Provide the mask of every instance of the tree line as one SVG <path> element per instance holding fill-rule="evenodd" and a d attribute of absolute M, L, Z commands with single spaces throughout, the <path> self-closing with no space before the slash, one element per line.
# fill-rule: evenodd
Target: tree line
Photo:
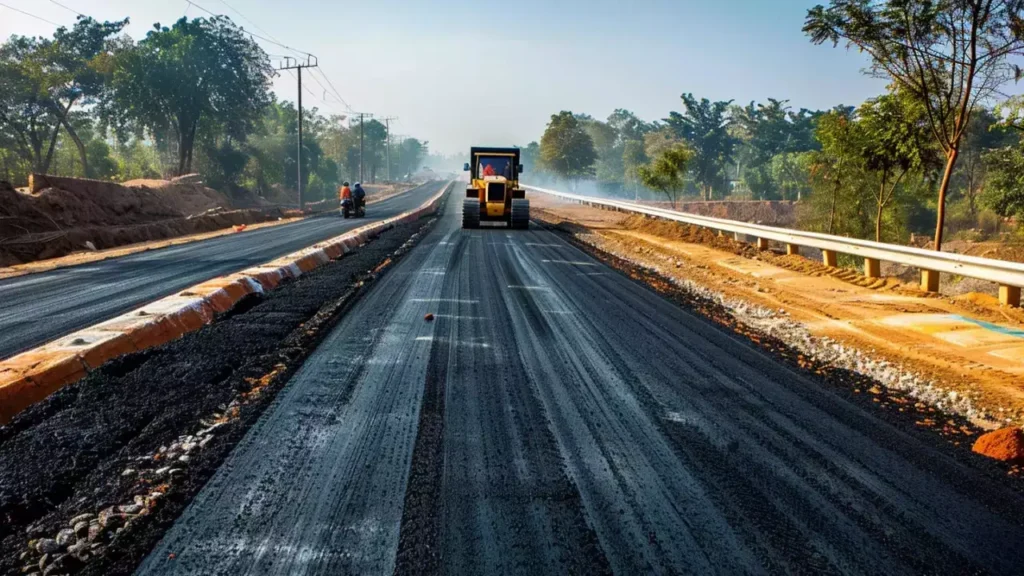
<path fill-rule="evenodd" d="M 0 46 L 0 179 L 23 186 L 32 172 L 124 181 L 139 178 L 159 178 L 200 172 L 209 186 L 229 192 L 242 188 L 264 196 L 297 188 L 299 176 L 297 141 L 298 112 L 294 103 L 278 100 L 270 90 L 275 71 L 267 53 L 228 17 L 182 18 L 169 27 L 157 24 L 138 42 L 121 33 L 129 21 L 101 22 L 81 15 L 71 28 L 61 27 L 50 38 L 13 36 Z M 428 153 L 428 143 L 414 138 L 391 139 L 380 121 L 352 119 L 304 108 L 301 178 L 307 199 L 331 198 L 342 180 L 358 180 L 362 131 L 362 160 L 367 181 L 378 181 L 389 170 L 393 180 L 416 171 Z"/>
<path fill-rule="evenodd" d="M 1024 3 L 1019 0 L 835 0 L 808 10 L 803 31 L 813 43 L 857 48 L 872 59 L 867 73 L 889 80 L 887 92 L 855 106 L 840 105 L 828 110 L 793 109 L 785 99 L 743 105 L 682 94 L 681 110 L 649 123 L 626 109 L 617 109 L 604 121 L 566 110 L 552 116 L 540 141 L 525 146 L 522 156 L 539 176 L 564 179 L 574 188 L 582 181 L 592 182 L 601 193 L 629 197 L 658 195 L 675 205 L 681 198 L 779 200 L 799 200 L 802 227 L 836 234 L 886 241 L 905 241 L 909 233 L 934 231 L 933 247 L 941 249 L 943 230 L 998 229 L 1001 219 L 1024 216 L 1024 149 L 1019 133 L 1024 129 L 1024 97 L 1005 97 L 1003 88 L 1023 75 L 1014 60 L 1024 54 Z"/>

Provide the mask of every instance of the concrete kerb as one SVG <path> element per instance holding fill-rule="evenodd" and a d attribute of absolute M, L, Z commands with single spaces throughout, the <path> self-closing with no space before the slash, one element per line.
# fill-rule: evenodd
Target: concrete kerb
<path fill-rule="evenodd" d="M 276 260 L 223 277 L 212 279 L 122 315 L 68 335 L 0 362 L 0 424 L 6 423 L 18 413 L 63 387 L 75 382 L 114 358 L 169 342 L 212 322 L 217 315 L 228 311 L 248 295 L 272 290 L 286 279 L 294 279 L 354 250 L 374 235 L 396 224 L 414 221 L 436 210 L 442 197 L 451 187 L 451 183 L 420 207 L 397 216 L 361 227 Z"/>

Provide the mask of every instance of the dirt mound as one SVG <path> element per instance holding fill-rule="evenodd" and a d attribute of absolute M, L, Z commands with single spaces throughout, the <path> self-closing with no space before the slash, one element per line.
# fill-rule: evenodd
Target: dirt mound
<path fill-rule="evenodd" d="M 972 448 L 974 452 L 1005 462 L 1024 462 L 1024 430 L 1017 427 L 1009 427 L 984 434 L 977 439 Z"/>
<path fill-rule="evenodd" d="M 995 241 L 974 242 L 961 240 L 955 240 L 943 243 L 943 251 L 979 257 L 1018 262 L 1024 262 L 1024 244 Z"/>
<path fill-rule="evenodd" d="M 797 222 L 797 203 L 792 201 L 711 201 L 709 202 L 684 202 L 678 203 L 675 209 L 682 212 L 711 217 L 782 227 L 794 227 Z M 662 201 L 650 201 L 642 203 L 666 209 L 672 209 L 671 203 Z"/>
<path fill-rule="evenodd" d="M 121 184 L 103 181 L 32 175 L 28 192 L 21 192 L 5 183 L 0 183 L 0 267 L 60 256 L 82 249 L 101 249 L 207 231 L 239 224 L 259 222 L 278 215 L 262 210 L 232 211 L 230 198 L 193 179 L 161 180 L 137 180 Z"/>

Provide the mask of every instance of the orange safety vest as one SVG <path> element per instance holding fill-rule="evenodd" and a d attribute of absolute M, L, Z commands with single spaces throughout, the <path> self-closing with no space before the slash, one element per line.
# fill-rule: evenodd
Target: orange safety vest
<path fill-rule="evenodd" d="M 340 197 L 343 201 L 343 199 L 351 198 L 351 191 L 349 187 L 347 186 L 343 186 L 340 190 Z"/>

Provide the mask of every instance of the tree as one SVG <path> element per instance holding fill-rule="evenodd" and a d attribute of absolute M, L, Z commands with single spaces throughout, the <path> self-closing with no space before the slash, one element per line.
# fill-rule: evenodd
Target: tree
<path fill-rule="evenodd" d="M 157 134 L 170 134 L 176 143 L 177 174 L 191 172 L 194 148 L 200 128 L 219 132 L 243 140 L 271 101 L 269 95 L 270 79 L 273 73 L 267 54 L 227 17 L 217 16 L 212 18 L 180 19 L 171 28 L 156 26 L 135 46 L 125 49 L 115 58 L 113 78 L 105 109 L 106 117 L 118 124 L 130 121 Z"/>
<path fill-rule="evenodd" d="M 543 167 L 557 175 L 570 181 L 574 191 L 580 178 L 593 175 L 593 166 L 597 156 L 592 138 L 587 133 L 580 120 L 567 110 L 552 116 L 541 139 L 540 146 L 540 159 Z"/>
<path fill-rule="evenodd" d="M 1024 4 L 1019 0 L 832 0 L 828 8 L 818 5 L 808 11 L 803 29 L 817 45 L 830 41 L 835 47 L 841 41 L 869 54 L 872 60 L 871 73 L 892 79 L 897 88 L 917 100 L 924 109 L 931 134 L 945 156 L 945 167 L 938 191 L 935 249 L 941 251 L 946 198 L 971 114 L 978 104 L 994 96 L 1002 85 L 1020 75 L 1020 69 L 1010 64 L 1009 57 L 1024 55 L 1024 22 L 1022 16 Z"/>
<path fill-rule="evenodd" d="M 354 151 L 357 158 L 355 165 L 356 169 L 354 173 L 358 174 L 359 161 L 368 173 L 369 181 L 376 182 L 376 175 L 385 158 L 385 141 L 387 137 L 387 127 L 382 123 L 374 119 L 363 120 L 364 124 L 361 128 L 359 121 L 353 121 L 351 129 L 356 140 L 356 147 Z M 359 143 L 361 137 L 363 141 L 361 147 Z"/>
<path fill-rule="evenodd" d="M 659 128 L 656 124 L 648 123 L 639 118 L 631 111 L 624 109 L 617 109 L 607 118 L 607 124 L 616 131 L 621 141 L 631 141 L 642 140 L 645 134 Z"/>
<path fill-rule="evenodd" d="M 735 141 L 728 129 L 730 120 L 727 114 L 732 101 L 722 101 L 712 102 L 705 98 L 698 101 L 691 93 L 685 93 L 681 96 L 686 111 L 682 114 L 673 111 L 665 121 L 678 137 L 685 139 L 693 153 L 691 164 L 695 180 L 700 188 L 704 201 L 711 200 L 714 187 L 725 185 L 724 170 L 726 165 L 731 162 Z"/>
<path fill-rule="evenodd" d="M 794 152 L 803 152 L 820 148 L 814 137 L 814 125 L 821 112 L 813 112 L 803 109 L 793 113 L 785 100 L 770 98 L 766 104 L 751 103 L 744 107 L 734 106 L 729 113 L 733 121 L 729 129 L 739 145 L 736 155 L 735 177 L 741 180 L 754 196 L 761 199 L 771 199 L 779 197 L 779 188 L 772 176 L 771 160 L 780 154 Z"/>
<path fill-rule="evenodd" d="M 393 172 L 400 175 L 411 174 L 415 172 L 419 169 L 429 152 L 428 147 L 429 143 L 415 138 L 405 138 L 396 147 L 393 163 Z"/>
<path fill-rule="evenodd" d="M 953 181 L 954 191 L 966 201 L 968 217 L 976 221 L 978 210 L 978 200 L 983 192 L 986 179 L 986 167 L 984 156 L 986 152 L 1010 145 L 1015 142 L 1014 135 L 997 118 L 990 110 L 982 108 L 972 112 L 964 137 L 957 168 Z"/>
<path fill-rule="evenodd" d="M 821 116 L 815 130 L 815 137 L 821 144 L 821 150 L 811 152 L 809 171 L 812 188 L 820 188 L 824 194 L 815 193 L 812 202 L 817 198 L 827 199 L 828 214 L 824 231 L 830 234 L 835 234 L 840 195 L 852 186 L 858 186 L 858 175 L 862 164 L 858 151 L 863 148 L 863 131 L 855 121 L 855 108 L 840 106 Z"/>
<path fill-rule="evenodd" d="M 694 154 L 692 150 L 684 144 L 677 143 L 662 150 L 650 164 L 638 168 L 638 175 L 645 186 L 658 191 L 667 197 L 674 210 L 677 206 L 678 200 L 685 188 L 685 176 L 687 172 L 688 165 Z"/>
<path fill-rule="evenodd" d="M 923 108 L 917 101 L 899 92 L 870 100 L 861 106 L 858 114 L 865 136 L 861 153 L 867 169 L 875 173 L 877 180 L 877 186 L 874 197 L 877 210 L 875 236 L 877 242 L 882 241 L 882 223 L 883 213 L 894 197 L 901 182 L 911 171 L 920 169 L 928 163 L 927 141 L 929 136 Z"/>
<path fill-rule="evenodd" d="M 524 167 L 524 172 L 531 175 L 540 170 L 540 146 L 538 142 L 533 141 L 521 150 L 521 162 Z"/>
<path fill-rule="evenodd" d="M 92 104 L 103 89 L 107 74 L 110 47 L 108 39 L 122 30 L 129 20 L 102 23 L 81 15 L 73 28 L 59 27 L 52 39 L 12 37 L 0 50 L 0 124 L 15 135 L 24 156 L 38 172 L 47 172 L 52 161 L 59 131 L 63 128 L 76 146 L 84 175 L 91 176 L 86 145 L 79 135 L 72 118 L 74 106 Z"/>
<path fill-rule="evenodd" d="M 986 152 L 983 157 L 988 176 L 987 185 L 981 197 L 982 203 L 1004 218 L 1024 216 L 1024 150 L 1019 145 L 1004 147 Z"/>
<path fill-rule="evenodd" d="M 0 48 L 0 125 L 5 141 L 14 143 L 18 156 L 35 172 L 47 173 L 53 158 L 60 129 L 60 123 L 50 114 L 50 110 L 30 72 L 23 63 L 30 58 L 31 52 L 35 49 L 33 39 L 14 37 Z"/>
<path fill-rule="evenodd" d="M 809 171 L 813 152 L 784 152 L 773 157 L 771 161 L 771 176 L 777 186 L 782 199 L 800 201 L 806 193 L 810 192 L 810 182 Z"/>
<path fill-rule="evenodd" d="M 624 179 L 627 184 L 631 184 L 634 192 L 634 200 L 638 199 L 639 188 L 641 181 L 639 171 L 640 168 L 649 162 L 649 158 L 645 151 L 643 142 L 640 140 L 630 140 L 624 143 L 623 149 L 622 162 L 624 169 Z"/>

